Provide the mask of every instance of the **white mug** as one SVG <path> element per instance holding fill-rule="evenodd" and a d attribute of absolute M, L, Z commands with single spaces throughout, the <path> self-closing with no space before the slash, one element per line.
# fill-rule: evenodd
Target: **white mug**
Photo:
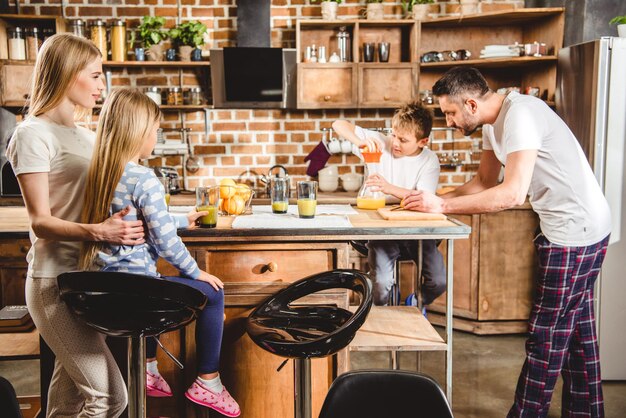
<path fill-rule="evenodd" d="M 346 140 L 342 140 L 341 143 L 341 152 L 345 154 L 350 154 L 352 151 L 352 144 L 350 141 Z"/>
<path fill-rule="evenodd" d="M 341 150 L 341 145 L 337 138 L 331 138 L 331 139 L 328 144 L 328 148 L 329 152 L 333 154 L 340 153 L 342 149 Z"/>

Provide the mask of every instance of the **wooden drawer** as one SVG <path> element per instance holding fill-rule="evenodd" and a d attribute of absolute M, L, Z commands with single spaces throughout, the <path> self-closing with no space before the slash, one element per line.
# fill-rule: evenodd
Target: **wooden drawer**
<path fill-rule="evenodd" d="M 206 258 L 207 271 L 225 282 L 252 282 L 261 281 L 265 282 L 284 281 L 291 282 L 313 274 L 333 269 L 333 255 L 331 251 L 325 250 L 310 250 L 305 252 L 298 250 L 277 251 L 273 250 L 241 250 L 237 251 L 206 251 Z"/>
<path fill-rule="evenodd" d="M 13 62 L 10 64 L 0 65 L 0 105 L 9 106 L 23 106 L 30 92 L 31 79 L 34 67 L 32 64 L 20 63 L 18 64 Z"/>
<path fill-rule="evenodd" d="M 356 66 L 352 63 L 322 64 L 298 64 L 298 70 L 297 107 L 303 109 L 336 108 L 355 108 L 357 100 Z"/>
<path fill-rule="evenodd" d="M 25 258 L 31 246 L 30 240 L 24 240 L 4 240 L 0 241 L 0 259 L 17 258 L 24 259 L 25 264 Z"/>
<path fill-rule="evenodd" d="M 415 97 L 415 91 L 417 83 L 417 64 L 409 63 L 388 64 L 386 63 L 359 63 L 359 107 L 371 107 L 375 108 L 388 107 L 396 108 L 409 101 Z"/>
<path fill-rule="evenodd" d="M 0 307 L 8 305 L 25 305 L 25 284 L 27 273 L 27 269 L 23 268 L 0 268 Z"/>

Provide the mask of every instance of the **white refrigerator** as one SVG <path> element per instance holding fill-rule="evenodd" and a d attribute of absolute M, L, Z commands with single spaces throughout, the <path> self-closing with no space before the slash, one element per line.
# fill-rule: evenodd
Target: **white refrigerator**
<path fill-rule="evenodd" d="M 624 170 L 626 133 L 626 38 L 603 37 L 597 40 L 571 46 L 558 51 L 558 64 L 556 100 L 557 112 L 566 122 L 581 144 L 610 205 L 612 217 L 612 234 L 605 261 L 597 284 L 595 296 L 602 376 L 604 380 L 626 380 L 626 183 Z"/>

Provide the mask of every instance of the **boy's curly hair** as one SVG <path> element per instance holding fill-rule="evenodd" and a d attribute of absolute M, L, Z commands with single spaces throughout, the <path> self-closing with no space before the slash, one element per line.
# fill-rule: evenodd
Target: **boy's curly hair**
<path fill-rule="evenodd" d="M 392 128 L 397 129 L 406 130 L 414 133 L 418 140 L 429 136 L 431 132 L 433 123 L 433 115 L 431 111 L 423 106 L 419 101 L 413 101 L 404 105 L 396 110 L 392 119 Z"/>

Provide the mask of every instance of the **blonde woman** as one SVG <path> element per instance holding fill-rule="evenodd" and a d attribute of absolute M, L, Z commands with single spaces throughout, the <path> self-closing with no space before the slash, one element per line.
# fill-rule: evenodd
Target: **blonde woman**
<path fill-rule="evenodd" d="M 82 207 L 85 175 L 92 155 L 94 140 L 93 132 L 75 125 L 75 117 L 80 110 L 92 110 L 104 87 L 102 80 L 102 59 L 99 50 L 90 41 L 68 34 L 60 34 L 52 37 L 44 43 L 35 64 L 28 116 L 17 128 L 7 150 L 7 156 L 17 177 L 29 216 L 32 246 L 27 256 L 29 264 L 25 290 L 28 309 L 40 334 L 56 355 L 55 367 L 49 391 L 47 417 L 118 417 L 126 406 L 127 398 L 124 382 L 102 335 L 78 321 L 59 298 L 56 278 L 60 273 L 76 270 L 80 247 L 79 241 L 107 241 L 126 244 L 144 243 L 142 222 L 126 222 L 121 218 L 127 213 L 127 209 L 97 224 L 79 224 Z"/>
<path fill-rule="evenodd" d="M 184 396 L 196 403 L 215 410 L 226 416 L 235 417 L 240 414 L 239 406 L 222 384 L 218 371 L 223 325 L 224 301 L 223 284 L 218 278 L 200 270 L 175 231 L 180 227 L 193 227 L 195 220 L 207 212 L 192 212 L 186 216 L 173 218 L 167 211 L 164 189 L 152 170 L 138 164 L 139 160 L 150 156 L 155 145 L 161 112 L 156 104 L 144 94 L 133 89 L 123 88 L 112 91 L 102 110 L 96 134 L 95 152 L 88 172 L 82 220 L 88 223 L 99 222 L 109 214 L 129 205 L 133 207 L 126 218 L 142 220 L 147 227 L 146 243 L 131 246 L 92 242 L 84 243 L 80 261 L 81 268 L 87 269 L 95 267 L 103 271 L 121 271 L 159 277 L 156 267 L 157 258 L 162 257 L 179 270 L 183 277 L 165 277 L 164 279 L 185 284 L 203 292 L 208 297 L 208 303 L 199 316 L 196 325 L 196 351 L 198 367 L 198 376 Z M 149 396 L 171 396 L 172 392 L 156 367 L 156 341 L 150 337 L 147 341 L 147 392 Z"/>

